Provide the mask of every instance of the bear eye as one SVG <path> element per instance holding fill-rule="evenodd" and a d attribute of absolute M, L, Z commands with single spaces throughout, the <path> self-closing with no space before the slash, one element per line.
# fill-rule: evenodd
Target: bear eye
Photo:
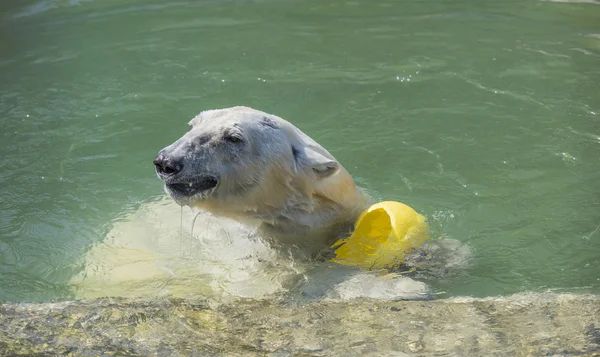
<path fill-rule="evenodd" d="M 225 140 L 232 143 L 241 143 L 243 141 L 242 138 L 237 135 L 227 135 L 226 137 L 225 135 Z"/>

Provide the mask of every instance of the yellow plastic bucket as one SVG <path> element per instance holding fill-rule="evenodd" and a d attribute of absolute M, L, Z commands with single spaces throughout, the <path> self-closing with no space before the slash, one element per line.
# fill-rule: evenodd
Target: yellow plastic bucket
<path fill-rule="evenodd" d="M 340 264 L 360 267 L 366 269 L 388 269 L 397 266 L 403 262 L 406 253 L 420 246 L 429 239 L 426 218 L 415 211 L 410 207 L 399 202 L 389 201 L 384 201 L 371 206 L 359 216 L 355 225 L 355 230 L 350 237 L 339 240 L 333 244 L 336 256 L 333 261 Z"/>

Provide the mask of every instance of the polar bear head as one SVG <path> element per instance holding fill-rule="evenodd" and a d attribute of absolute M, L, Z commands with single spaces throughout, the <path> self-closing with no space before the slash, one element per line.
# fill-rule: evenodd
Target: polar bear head
<path fill-rule="evenodd" d="M 164 182 L 166 191 L 178 204 L 196 207 L 212 213 L 244 221 L 252 220 L 286 234 L 301 234 L 348 220 L 352 221 L 366 205 L 365 198 L 348 173 L 327 150 L 290 123 L 276 116 L 246 107 L 234 107 L 223 109 L 203 111 L 189 122 L 190 130 L 179 139 L 159 152 L 154 162 L 157 174 Z"/>

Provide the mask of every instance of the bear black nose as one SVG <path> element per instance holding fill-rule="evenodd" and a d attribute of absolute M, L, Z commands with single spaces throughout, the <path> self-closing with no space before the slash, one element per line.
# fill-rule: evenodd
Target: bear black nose
<path fill-rule="evenodd" d="M 157 157 L 153 161 L 157 172 L 161 177 L 165 177 L 172 176 L 176 174 L 181 171 L 183 165 L 175 160 L 171 157 L 159 153 Z"/>

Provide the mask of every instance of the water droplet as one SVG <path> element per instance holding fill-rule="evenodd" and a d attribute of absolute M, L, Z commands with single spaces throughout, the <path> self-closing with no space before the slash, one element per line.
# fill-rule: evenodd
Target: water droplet
<path fill-rule="evenodd" d="M 577 161 L 577 158 L 570 154 L 565 152 L 563 152 L 559 155 L 562 156 L 563 161 L 570 162 L 572 163 Z"/>
<path fill-rule="evenodd" d="M 225 82 L 224 78 L 223 80 L 222 78 L 221 82 Z"/>
<path fill-rule="evenodd" d="M 28 119 L 29 115 L 29 114 L 27 114 L 26 116 Z"/>

